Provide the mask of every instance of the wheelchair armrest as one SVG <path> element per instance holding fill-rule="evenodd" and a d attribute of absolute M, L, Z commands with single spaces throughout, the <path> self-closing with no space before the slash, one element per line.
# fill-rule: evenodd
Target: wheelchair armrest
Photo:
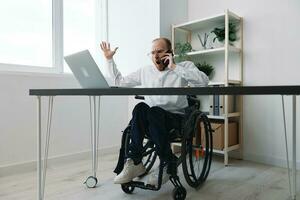
<path fill-rule="evenodd" d="M 135 99 L 144 100 L 145 100 L 145 97 L 140 95 L 135 95 Z"/>
<path fill-rule="evenodd" d="M 192 102 L 199 103 L 200 105 L 200 100 L 198 99 L 196 95 L 187 95 L 187 99 L 191 101 Z"/>
<path fill-rule="evenodd" d="M 200 107 L 200 101 L 201 100 L 197 99 L 196 95 L 187 95 L 187 98 L 189 106 L 195 106 L 198 110 Z"/>

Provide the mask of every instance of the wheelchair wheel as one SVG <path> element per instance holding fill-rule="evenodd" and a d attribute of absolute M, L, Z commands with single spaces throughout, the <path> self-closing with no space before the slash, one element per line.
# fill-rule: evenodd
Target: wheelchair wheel
<path fill-rule="evenodd" d="M 132 194 L 133 190 L 134 192 L 135 187 L 124 184 L 122 184 L 121 187 L 124 192 L 128 194 Z"/>
<path fill-rule="evenodd" d="M 143 150 L 142 154 L 143 158 L 142 162 L 145 167 L 146 170 L 144 174 L 143 174 L 138 177 L 142 177 L 146 175 L 150 171 L 154 164 L 156 160 L 157 156 L 157 154 L 155 150 L 154 145 L 151 141 L 149 141 L 149 140 L 145 142 L 143 146 Z M 125 129 L 128 129 L 123 132 L 127 131 L 126 132 L 125 147 L 125 153 L 126 157 L 127 157 L 129 150 L 129 145 L 131 141 L 130 139 L 131 137 L 130 130 L 130 126 Z"/>
<path fill-rule="evenodd" d="M 177 187 L 173 189 L 173 194 L 172 192 L 173 198 L 175 200 L 184 200 L 186 197 L 186 193 L 187 193 L 184 187 Z"/>
<path fill-rule="evenodd" d="M 151 148 L 147 150 L 143 153 L 143 161 L 142 159 L 143 165 L 144 165 L 146 169 L 145 173 L 139 176 L 140 177 L 142 177 L 146 175 L 150 171 L 153 166 L 155 162 L 157 157 L 157 153 L 154 151 L 154 147 Z"/>
<path fill-rule="evenodd" d="M 190 186 L 196 188 L 200 186 L 206 179 L 209 173 L 211 164 L 213 148 L 212 142 L 212 131 L 211 126 L 209 120 L 205 114 L 198 112 L 196 117 L 194 130 L 192 134 L 187 135 L 186 134 L 182 140 L 182 146 L 181 148 L 183 160 L 182 166 L 184 175 L 187 182 Z"/>

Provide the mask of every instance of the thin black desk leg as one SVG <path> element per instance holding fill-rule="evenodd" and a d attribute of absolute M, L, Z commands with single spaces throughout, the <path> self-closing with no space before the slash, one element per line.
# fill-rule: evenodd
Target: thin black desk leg
<path fill-rule="evenodd" d="M 89 96 L 90 112 L 91 132 L 91 137 L 92 157 L 92 171 L 93 175 L 88 177 L 86 181 L 83 183 L 89 188 L 95 188 L 98 182 L 97 175 L 96 177 L 98 166 L 98 152 L 99 134 L 99 130 L 100 110 L 100 96 Z"/>

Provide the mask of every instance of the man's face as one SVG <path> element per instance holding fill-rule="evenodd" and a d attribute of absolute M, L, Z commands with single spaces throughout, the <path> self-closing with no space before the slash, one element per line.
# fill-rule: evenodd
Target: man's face
<path fill-rule="evenodd" d="M 156 67 L 159 71 L 164 71 L 166 67 L 163 65 L 163 61 L 161 59 L 164 55 L 165 57 L 167 50 L 168 52 L 167 46 L 164 40 L 157 40 L 153 42 L 152 49 L 151 53 L 150 53 L 152 61 Z"/>

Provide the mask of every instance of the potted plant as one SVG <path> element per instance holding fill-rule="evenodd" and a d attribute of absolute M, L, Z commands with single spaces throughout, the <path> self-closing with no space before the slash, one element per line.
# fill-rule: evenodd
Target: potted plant
<path fill-rule="evenodd" d="M 180 62 L 188 60 L 190 60 L 189 55 L 188 57 L 187 53 L 192 51 L 193 50 L 191 44 L 187 42 L 183 44 L 181 43 L 176 43 L 175 46 L 175 52 L 176 56 L 175 58 L 175 62 Z M 214 70 L 213 66 L 205 62 L 201 63 L 195 63 L 196 67 L 201 71 L 204 72 L 209 78 L 212 74 L 212 73 Z"/>
<path fill-rule="evenodd" d="M 213 39 L 213 41 L 214 43 L 217 38 L 219 42 L 223 42 L 225 39 L 225 27 L 219 28 L 215 27 L 217 28 L 215 28 L 210 32 L 213 33 L 217 36 Z M 237 37 L 236 36 L 236 25 L 232 23 L 229 23 L 229 41 L 232 42 L 236 41 Z"/>
<path fill-rule="evenodd" d="M 181 62 L 187 60 L 189 60 L 189 58 L 187 54 L 187 53 L 192 51 L 193 50 L 191 44 L 188 42 L 184 43 L 176 43 L 175 46 L 175 55 L 176 53 L 175 61 L 177 62 Z"/>
<path fill-rule="evenodd" d="M 212 75 L 213 70 L 214 72 L 214 67 L 211 65 L 205 62 L 201 62 L 203 63 L 195 63 L 196 67 L 201 71 L 205 73 L 208 77 L 211 77 Z"/>

